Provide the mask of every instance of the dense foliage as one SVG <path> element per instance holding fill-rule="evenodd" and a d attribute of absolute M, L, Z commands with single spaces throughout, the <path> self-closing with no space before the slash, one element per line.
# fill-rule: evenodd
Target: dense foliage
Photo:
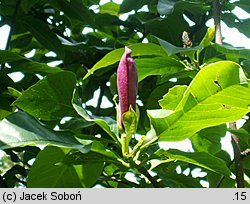
<path fill-rule="evenodd" d="M 5 153 L 2 158 L 0 184 L 4 187 L 26 186 L 31 187 L 138 187 L 236 187 L 235 166 L 229 154 L 221 146 L 221 140 L 229 130 L 238 136 L 240 143 L 240 151 L 245 152 L 244 163 L 245 186 L 250 187 L 250 159 L 246 150 L 250 147 L 250 122 L 247 115 L 250 111 L 250 84 L 248 79 L 250 72 L 250 49 L 236 48 L 229 45 L 219 45 L 214 42 L 215 29 L 206 27 L 206 22 L 214 16 L 213 0 L 125 0 L 120 4 L 111 1 L 101 5 L 99 0 L 0 0 L 0 26 L 7 25 L 11 27 L 6 49 L 0 51 L 0 147 Z M 129 155 L 122 155 L 121 137 L 117 128 L 115 103 L 119 101 L 117 97 L 116 73 L 118 64 L 124 51 L 124 45 L 130 48 L 138 70 L 138 109 L 140 113 L 137 129 L 134 123 L 138 118 L 132 110 L 127 113 L 127 132 L 135 132 L 129 144 Z M 250 38 L 250 19 L 239 19 L 232 11 L 237 6 L 250 13 L 249 0 L 241 0 L 233 2 L 221 1 L 222 6 L 221 19 L 230 27 L 234 27 Z M 179 149 L 163 149 L 158 142 L 178 142 L 185 139 L 190 140 L 193 148 L 189 152 Z M 245 117 L 246 123 L 239 129 L 228 129 L 226 124 Z M 14 80 L 11 73 L 23 73 L 22 79 L 18 81 Z M 186 19 L 193 21 L 194 25 L 190 26 Z"/>

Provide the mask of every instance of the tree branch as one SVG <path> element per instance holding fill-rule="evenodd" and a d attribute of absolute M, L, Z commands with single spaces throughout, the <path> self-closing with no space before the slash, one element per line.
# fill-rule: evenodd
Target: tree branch
<path fill-rule="evenodd" d="M 239 139 L 238 138 L 235 134 L 231 133 L 232 143 L 234 154 L 234 160 L 236 172 L 236 177 L 237 187 L 240 188 L 244 188 L 244 175 L 243 164 L 243 160 L 239 143 Z M 213 3 L 213 15 L 215 27 L 215 43 L 220 44 L 221 46 L 222 42 L 221 23 L 221 9 L 223 5 L 225 2 L 221 3 L 220 0 L 214 0 Z M 237 129 L 236 124 L 234 121 L 233 123 L 229 123 L 229 127 L 232 129 Z"/>
<path fill-rule="evenodd" d="M 222 5 L 220 4 L 220 0 L 214 0 L 213 3 L 213 14 L 215 29 L 215 43 L 222 44 L 222 40 L 221 25 L 221 7 Z"/>
<path fill-rule="evenodd" d="M 244 182 L 244 173 L 243 164 L 243 160 L 240 147 L 239 140 L 238 138 L 235 134 L 231 133 L 232 143 L 234 154 L 234 161 L 235 165 L 236 177 L 237 187 L 239 188 L 243 188 L 245 187 Z M 232 129 L 236 129 L 236 124 L 235 122 L 233 123 L 229 123 L 229 127 Z"/>
<path fill-rule="evenodd" d="M 163 188 L 163 185 L 161 183 L 157 182 L 157 180 L 153 177 L 151 176 L 147 170 L 148 169 L 146 169 L 142 166 L 137 166 L 137 170 L 147 178 L 148 178 L 148 179 L 152 184 L 155 188 Z"/>

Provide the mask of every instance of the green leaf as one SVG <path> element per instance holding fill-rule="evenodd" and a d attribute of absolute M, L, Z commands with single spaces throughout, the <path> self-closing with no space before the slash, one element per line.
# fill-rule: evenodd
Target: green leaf
<path fill-rule="evenodd" d="M 168 55 L 169 56 L 179 53 L 184 53 L 188 55 L 192 54 L 193 52 L 198 50 L 202 48 L 202 46 L 201 45 L 189 48 L 178 47 L 173 45 L 170 43 L 157 37 L 155 37 L 159 42 L 162 47 Z"/>
<path fill-rule="evenodd" d="M 203 152 L 183 152 L 179 150 L 175 149 L 171 149 L 166 151 L 161 149 L 154 153 L 160 156 L 164 156 L 169 158 L 162 162 L 170 162 L 176 160 L 181 161 L 195 165 L 209 170 L 225 176 L 229 177 L 231 173 L 230 171 L 223 160 L 207 153 Z"/>
<path fill-rule="evenodd" d="M 72 166 L 66 165 L 61 163 L 66 155 L 63 150 L 57 147 L 52 147 L 48 146 L 43 150 L 39 153 L 34 163 L 31 168 L 27 178 L 27 186 L 30 188 L 79 188 L 83 187 L 77 174 L 76 169 Z"/>
<path fill-rule="evenodd" d="M 250 30 L 249 28 L 250 24 L 250 20 L 249 18 L 245 19 L 240 19 L 236 16 L 231 14 L 231 16 L 229 13 L 225 13 L 224 15 L 223 13 L 223 19 L 225 23 L 226 23 L 228 27 L 235 28 L 237 28 L 239 32 L 243 34 L 247 37 L 249 38 L 250 36 Z"/>
<path fill-rule="evenodd" d="M 21 109 L 34 116 L 41 119 L 45 120 L 49 120 L 60 119 L 65 116 L 70 116 L 75 112 L 71 104 L 72 97 L 76 82 L 76 78 L 74 73 L 67 71 L 64 71 L 49 75 L 45 77 L 34 85 L 25 90 L 22 94 L 13 104 Z"/>
<path fill-rule="evenodd" d="M 25 12 L 26 13 L 37 3 L 42 0 L 22 0 L 21 2 L 21 6 L 22 8 Z"/>
<path fill-rule="evenodd" d="M 26 29 L 30 31 L 37 40 L 39 42 L 46 48 L 55 52 L 59 55 L 60 59 L 64 57 L 64 50 L 62 45 L 60 41 L 54 32 L 49 28 L 47 24 L 40 20 L 29 16 L 22 18 L 21 21 L 23 25 Z"/>
<path fill-rule="evenodd" d="M 78 103 L 73 102 L 73 106 L 77 113 L 81 116 L 86 120 L 90 122 L 94 122 L 98 125 L 115 141 L 119 144 L 120 144 L 119 140 L 118 139 L 118 132 L 117 125 L 116 121 L 109 117 L 104 117 L 90 116 L 84 108 Z"/>
<path fill-rule="evenodd" d="M 83 182 L 85 186 L 85 187 L 89 188 L 93 186 L 100 176 L 103 170 L 104 166 L 104 162 L 97 162 L 95 163 L 86 163 L 82 164 L 82 168 Z"/>
<path fill-rule="evenodd" d="M 208 46 L 213 40 L 215 36 L 215 29 L 214 27 L 212 28 L 208 28 L 206 35 L 204 37 L 200 43 L 200 45 L 204 48 Z"/>
<path fill-rule="evenodd" d="M 171 110 L 175 110 L 175 109 L 183 97 L 184 94 L 187 88 L 187 86 L 185 85 L 177 85 L 170 89 L 169 88 L 169 92 L 163 96 L 163 99 L 159 100 L 159 103 L 163 110 L 164 109 Z"/>
<path fill-rule="evenodd" d="M 48 128 L 38 121 L 32 117 L 23 112 L 17 112 L 10 115 L 4 119 L 0 123 L 0 148 L 3 149 L 31 145 L 47 145 L 49 144 L 61 147 L 65 147 L 70 148 L 77 149 L 83 152 L 88 152 L 90 149 L 89 145 L 85 146 L 78 141 L 71 133 L 67 132 L 59 131 L 55 131 Z"/>
<path fill-rule="evenodd" d="M 118 16 L 120 8 L 120 5 L 113 2 L 109 2 L 101 6 L 100 7 L 100 13 L 102 14 L 106 13 L 111 15 Z"/>
<path fill-rule="evenodd" d="M 239 62 L 239 59 L 250 59 L 250 49 L 242 48 L 236 48 L 231 46 L 225 45 L 213 44 L 209 46 L 208 46 L 205 52 L 205 57 L 204 61 L 214 60 L 214 58 L 221 58 L 236 61 L 234 62 Z"/>
<path fill-rule="evenodd" d="M 4 50 L 0 50 L 0 62 L 1 64 L 3 63 L 16 61 L 21 60 L 27 59 L 26 58 L 16 53 L 10 51 Z"/>
<path fill-rule="evenodd" d="M 193 14 L 194 15 L 200 15 L 204 13 L 209 10 L 210 10 L 210 6 L 206 4 L 207 3 L 201 0 L 200 1 L 196 1 L 178 0 L 180 1 L 172 0 L 159 0 L 158 2 L 157 9 L 160 15 L 168 15 L 174 12 L 175 11 L 188 11 L 188 12 Z"/>
<path fill-rule="evenodd" d="M 221 150 L 221 138 L 225 136 L 226 134 L 227 128 L 225 124 L 222 125 L 208 128 L 202 130 L 190 138 L 193 147 L 195 151 L 201 152 L 205 152 L 209 153 L 213 155 L 217 153 Z"/>
<path fill-rule="evenodd" d="M 250 13 L 250 8 L 249 1 L 247 0 L 240 0 L 238 1 L 237 1 L 233 3 L 234 5 L 239 7 L 246 11 L 246 12 Z"/>
<path fill-rule="evenodd" d="M 132 51 L 132 57 L 141 56 L 158 56 L 166 56 L 166 55 L 162 48 L 159 46 L 155 44 L 149 43 L 146 44 L 142 43 L 137 43 L 139 44 L 134 44 L 130 46 L 128 46 Z M 115 64 L 115 63 L 119 62 L 124 52 L 124 48 L 119 48 L 121 49 L 117 49 L 110 52 L 106 55 L 92 67 L 90 71 L 84 76 L 84 80 L 85 79 L 87 78 L 96 71 Z"/>
<path fill-rule="evenodd" d="M 239 143 L 242 150 L 245 150 L 249 148 L 250 146 L 250 130 L 249 126 L 250 122 L 249 120 L 247 120 L 244 125 L 240 128 L 235 130 L 236 129 L 229 129 L 230 132 L 237 135 L 239 139 Z"/>
<path fill-rule="evenodd" d="M 34 62 L 27 62 L 29 63 L 24 63 L 12 66 L 12 69 L 10 70 L 21 71 L 24 73 L 32 73 L 49 74 L 56 73 L 62 71 L 62 69 L 58 67 L 51 67 L 44 63 Z"/>
<path fill-rule="evenodd" d="M 208 172 L 207 177 L 207 179 L 209 183 L 209 188 L 219 188 L 217 187 L 224 188 L 235 188 L 235 179 L 230 178 L 228 177 L 224 177 L 222 181 L 218 187 L 218 185 L 221 180 L 221 175 L 219 175 L 213 172 Z"/>
<path fill-rule="evenodd" d="M 120 13 L 126 13 L 132 10 L 137 10 L 141 8 L 142 6 L 150 4 L 153 1 L 151 0 L 142 0 L 138 1 L 130 0 L 125 0 L 127 1 L 123 1 L 121 5 L 121 8 Z"/>
<path fill-rule="evenodd" d="M 92 24 L 93 22 L 93 18 L 92 14 L 89 9 L 87 9 L 84 5 L 84 4 L 79 1 L 70 1 L 52 0 L 47 1 L 61 12 L 62 10 L 69 19 L 70 20 L 75 19 L 81 22 L 82 23 L 88 24 Z"/>
<path fill-rule="evenodd" d="M 246 87 L 246 78 L 242 75 L 242 71 L 239 65 L 233 62 L 227 61 L 216 62 L 205 67 L 198 73 L 184 93 L 182 98 L 171 115 L 171 112 L 164 114 L 158 116 L 155 111 L 148 111 L 151 123 L 155 130 L 160 141 L 179 141 L 192 136 L 199 131 L 205 128 L 219 125 L 228 122 L 232 122 L 239 119 L 250 111 L 249 107 L 250 101 L 250 89 Z M 158 114 L 164 111 L 166 110 L 158 110 Z"/>
<path fill-rule="evenodd" d="M 157 6 L 158 13 L 161 15 L 168 15 L 172 13 L 175 5 L 176 3 L 176 1 L 174 0 L 159 0 Z"/>
<path fill-rule="evenodd" d="M 125 112 L 122 116 L 123 123 L 125 128 L 126 135 L 128 136 L 129 135 L 131 136 L 136 133 L 138 121 L 139 119 L 139 115 L 135 112 L 131 106 L 130 105 L 129 111 Z"/>
<path fill-rule="evenodd" d="M 206 35 L 204 37 L 200 43 L 200 46 L 202 46 L 202 49 L 198 50 L 197 53 L 199 55 L 201 51 L 205 48 L 210 45 L 213 40 L 215 36 L 215 27 L 211 28 L 208 28 L 207 31 Z"/>
<path fill-rule="evenodd" d="M 136 64 L 138 72 L 138 79 L 139 83 L 141 81 L 148 76 L 157 75 L 170 74 L 177 73 L 185 68 L 183 64 L 176 60 L 170 57 L 166 57 L 144 58 L 139 58 L 135 59 Z"/>
<path fill-rule="evenodd" d="M 103 144 L 97 141 L 93 141 L 91 144 L 90 152 L 85 153 L 79 152 L 71 152 L 65 156 L 63 163 L 70 165 L 77 165 L 85 163 L 107 162 L 116 163 L 120 164 L 120 161 L 118 161 L 119 157 L 111 150 L 106 148 Z"/>
<path fill-rule="evenodd" d="M 244 157 L 244 161 L 243 159 L 244 164 L 244 168 L 250 170 L 250 157 L 248 156 Z"/>
<path fill-rule="evenodd" d="M 181 174 L 172 173 L 170 174 L 166 174 L 164 178 L 164 180 L 167 180 L 167 182 L 171 181 L 175 183 L 175 185 L 178 185 L 173 187 L 177 188 L 175 187 L 186 188 L 202 188 L 202 186 L 197 178 L 193 178 L 192 176 L 188 176 Z"/>
<path fill-rule="evenodd" d="M 0 109 L 0 120 L 2 120 L 6 117 L 12 113 L 12 112 L 6 110 Z"/>

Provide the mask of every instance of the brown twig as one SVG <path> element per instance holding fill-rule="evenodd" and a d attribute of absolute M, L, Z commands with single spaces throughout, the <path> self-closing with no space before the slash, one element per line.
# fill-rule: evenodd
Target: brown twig
<path fill-rule="evenodd" d="M 234 154 L 234 161 L 235 165 L 236 177 L 237 187 L 239 188 L 243 188 L 245 187 L 244 182 L 244 175 L 243 164 L 243 160 L 241 151 L 239 141 L 239 139 L 235 134 L 231 133 L 232 143 Z M 236 124 L 235 122 L 233 123 L 229 123 L 229 127 L 232 129 L 236 129 Z"/>
<path fill-rule="evenodd" d="M 236 172 L 236 177 L 237 187 L 240 188 L 244 188 L 244 177 L 243 162 L 238 136 L 232 133 L 231 132 L 232 143 L 234 154 L 234 160 Z M 223 5 L 220 1 L 221 0 L 214 0 L 213 3 L 213 15 L 215 27 L 215 43 L 220 44 L 222 44 L 221 22 L 221 9 Z M 234 121 L 233 123 L 229 123 L 229 127 L 232 129 L 237 129 L 236 124 Z"/>
<path fill-rule="evenodd" d="M 221 10 L 222 4 L 221 6 L 220 0 L 214 0 L 213 3 L 213 14 L 215 29 L 215 43 L 222 44 L 222 40 L 221 23 Z"/>

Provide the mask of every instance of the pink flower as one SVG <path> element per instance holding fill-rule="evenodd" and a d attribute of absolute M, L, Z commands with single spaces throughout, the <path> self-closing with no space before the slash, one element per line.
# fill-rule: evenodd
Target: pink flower
<path fill-rule="evenodd" d="M 123 127 L 122 115 L 129 110 L 130 105 L 131 105 L 135 112 L 136 108 L 136 101 L 138 85 L 138 76 L 136 66 L 134 60 L 130 56 L 132 52 L 128 47 L 125 47 L 125 52 L 122 57 L 119 64 L 117 72 L 117 84 L 119 99 L 118 121 L 119 125 Z"/>

